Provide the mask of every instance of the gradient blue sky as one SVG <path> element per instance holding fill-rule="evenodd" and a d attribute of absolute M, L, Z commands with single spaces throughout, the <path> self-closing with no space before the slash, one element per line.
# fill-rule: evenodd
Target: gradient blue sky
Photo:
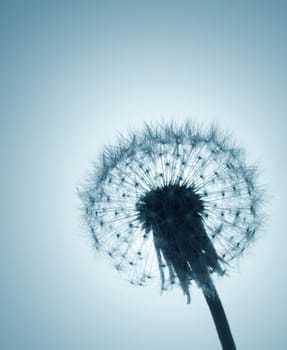
<path fill-rule="evenodd" d="M 79 217 L 76 187 L 83 179 L 95 156 L 104 144 L 114 141 L 117 134 L 131 127 L 140 127 L 143 121 L 192 118 L 205 124 L 215 120 L 225 130 L 233 133 L 239 144 L 246 148 L 249 161 L 258 163 L 262 169 L 261 182 L 267 184 L 266 227 L 255 244 L 226 279 L 216 280 L 239 350 L 287 349 L 287 281 L 286 277 L 287 245 L 285 216 L 286 198 L 287 61 L 287 6 L 285 1 L 180 1 L 0 1 L 0 78 L 1 228 L 0 348 L 7 350 L 52 350 L 166 349 L 220 349 L 215 329 L 207 307 L 198 288 L 192 288 L 192 304 L 187 306 L 180 290 L 174 290 L 161 296 L 157 288 L 136 288 L 123 281 L 104 258 L 95 255 Z"/>

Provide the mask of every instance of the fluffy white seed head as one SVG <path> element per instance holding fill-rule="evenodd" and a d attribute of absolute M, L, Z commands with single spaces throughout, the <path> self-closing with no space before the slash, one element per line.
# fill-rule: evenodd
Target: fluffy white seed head
<path fill-rule="evenodd" d="M 204 131 L 187 121 L 185 124 L 163 123 L 156 126 L 146 125 L 142 131 L 131 133 L 127 138 L 121 137 L 117 145 L 106 147 L 98 159 L 87 183 L 83 185 L 79 193 L 83 202 L 84 218 L 94 239 L 97 248 L 107 253 L 112 259 L 116 268 L 121 271 L 134 284 L 143 285 L 153 278 L 160 278 L 163 290 L 175 283 L 179 282 L 187 296 L 190 280 L 194 279 L 202 287 L 204 280 L 200 274 L 215 272 L 222 274 L 228 267 L 229 262 L 242 254 L 254 237 L 261 221 L 259 210 L 262 194 L 256 183 L 256 169 L 246 165 L 243 151 L 234 145 L 230 138 L 225 137 L 214 127 Z M 171 231 L 172 239 L 165 240 L 163 231 Z M 201 243 L 194 243 L 197 234 Z M 188 244 L 181 244 L 188 236 Z M 178 250 L 178 255 L 173 254 Z"/>

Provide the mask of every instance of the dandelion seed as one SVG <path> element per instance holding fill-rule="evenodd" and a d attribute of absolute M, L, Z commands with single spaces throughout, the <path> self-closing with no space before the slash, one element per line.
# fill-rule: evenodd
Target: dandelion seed
<path fill-rule="evenodd" d="M 91 231 L 97 248 L 107 253 L 114 262 L 114 266 L 128 277 L 131 284 L 143 286 L 152 279 L 159 279 L 163 291 L 178 283 L 190 303 L 190 285 L 194 281 L 202 290 L 214 320 L 223 349 L 233 350 L 235 346 L 225 313 L 211 277 L 212 272 L 221 276 L 226 273 L 232 260 L 240 256 L 253 240 L 260 223 L 259 208 L 261 192 L 256 184 L 256 169 L 246 165 L 243 151 L 235 146 L 214 127 L 205 132 L 194 127 L 189 121 L 182 125 L 171 123 L 157 126 L 147 125 L 142 132 L 133 134 L 128 138 L 122 138 L 116 147 L 106 147 L 94 169 L 90 181 L 79 193 L 84 205 L 84 218 Z"/>

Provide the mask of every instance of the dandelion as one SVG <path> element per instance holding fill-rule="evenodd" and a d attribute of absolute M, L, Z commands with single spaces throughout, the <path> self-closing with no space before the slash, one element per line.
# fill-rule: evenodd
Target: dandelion
<path fill-rule="evenodd" d="M 256 183 L 256 168 L 247 166 L 244 159 L 244 152 L 239 148 L 235 147 L 229 138 L 221 134 L 215 126 L 205 131 L 195 127 L 189 121 L 181 125 L 174 123 L 162 123 L 156 126 L 146 124 L 142 132 L 131 133 L 128 137 L 121 137 L 117 146 L 106 147 L 96 163 L 88 181 L 79 192 L 84 205 L 84 218 L 92 235 L 96 248 L 108 254 L 111 258 L 116 269 L 122 272 L 135 285 L 145 285 L 151 280 L 159 280 L 162 292 L 175 284 L 179 284 L 190 304 L 190 286 L 193 281 L 202 290 L 212 315 L 223 349 L 234 350 L 235 345 L 225 313 L 211 276 L 214 273 L 221 276 L 225 275 L 232 260 L 240 256 L 254 239 L 254 235 L 260 224 L 259 208 L 261 193 Z"/>

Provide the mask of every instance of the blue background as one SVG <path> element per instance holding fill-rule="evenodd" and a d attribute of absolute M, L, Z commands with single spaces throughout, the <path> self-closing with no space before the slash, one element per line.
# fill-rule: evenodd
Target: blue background
<path fill-rule="evenodd" d="M 262 170 L 260 181 L 266 184 L 268 192 L 265 205 L 266 221 L 265 229 L 259 233 L 257 241 L 226 278 L 214 281 L 222 298 L 239 350 L 287 349 L 286 221 L 286 137 L 287 9 L 284 1 L 133 1 L 0 1 L 0 77 L 1 229 L 0 348 L 7 350 L 61 349 L 78 350 L 134 349 L 145 350 L 184 348 L 197 350 L 221 349 L 209 311 L 199 290 L 193 286 L 191 304 L 187 306 L 180 289 L 159 295 L 159 288 L 135 287 L 123 281 L 106 260 L 95 253 L 79 215 L 80 202 L 76 194 L 76 188 L 85 176 L 94 158 L 104 145 L 115 141 L 118 134 L 131 127 L 141 127 L 144 121 L 173 118 L 177 120 L 194 119 L 207 125 L 216 120 L 222 129 L 233 133 L 239 145 L 246 148 L 249 162 L 258 164 Z"/>

